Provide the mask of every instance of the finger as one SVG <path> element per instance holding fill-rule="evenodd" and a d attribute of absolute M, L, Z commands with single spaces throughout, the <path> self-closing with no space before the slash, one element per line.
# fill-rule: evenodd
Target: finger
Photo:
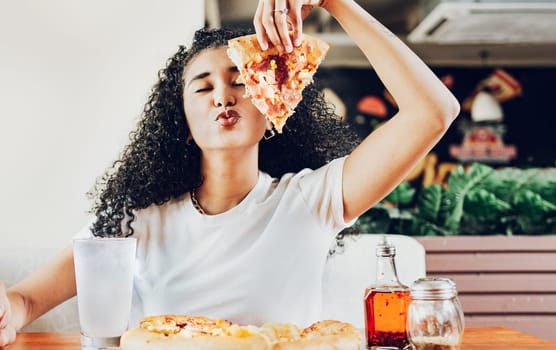
<path fill-rule="evenodd" d="M 9 301 L 7 298 L 5 290 L 2 284 L 0 282 L 0 330 L 1 330 L 7 327 L 11 316 L 11 312 L 10 308 Z"/>
<path fill-rule="evenodd" d="M 273 12 L 275 24 L 278 34 L 280 38 L 281 44 L 287 52 L 291 52 L 293 49 L 288 29 L 288 8 L 286 0 L 276 0 L 275 3 Z"/>
<path fill-rule="evenodd" d="M 3 306 L 0 306 L 0 330 L 2 330 L 6 328 L 8 326 L 10 317 L 10 311 L 5 305 L 1 305 Z"/>
<path fill-rule="evenodd" d="M 283 48 L 280 37 L 276 29 L 276 25 L 274 19 L 274 0 L 264 0 L 264 7 L 262 11 L 262 19 L 261 21 L 265 32 L 268 38 L 272 43 L 279 51 L 283 51 Z"/>
<path fill-rule="evenodd" d="M 297 4 L 295 7 L 290 9 L 290 17 L 293 34 L 294 45 L 297 47 L 301 44 L 302 28 L 303 22 L 302 9 L 301 4 Z"/>
<path fill-rule="evenodd" d="M 268 49 L 268 37 L 266 33 L 262 24 L 262 14 L 264 10 L 264 1 L 259 1 L 258 5 L 255 13 L 253 22 L 256 34 L 257 39 L 261 48 L 263 51 Z"/>
<path fill-rule="evenodd" d="M 13 343 L 15 341 L 16 335 L 15 329 L 13 327 L 9 327 L 4 329 L 0 329 L 0 348 L 1 348 L 6 345 Z"/>
<path fill-rule="evenodd" d="M 315 7 L 318 6 L 323 6 L 325 1 L 323 0 L 305 0 L 303 4 L 305 6 Z"/>

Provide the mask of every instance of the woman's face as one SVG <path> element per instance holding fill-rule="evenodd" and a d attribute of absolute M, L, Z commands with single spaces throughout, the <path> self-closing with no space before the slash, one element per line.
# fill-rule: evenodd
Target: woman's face
<path fill-rule="evenodd" d="M 239 71 L 226 54 L 226 46 L 204 50 L 188 63 L 184 70 L 184 108 L 187 122 L 196 143 L 202 150 L 230 149 L 258 144 L 265 132 L 268 122 L 245 95 L 244 85 L 240 82 Z"/>

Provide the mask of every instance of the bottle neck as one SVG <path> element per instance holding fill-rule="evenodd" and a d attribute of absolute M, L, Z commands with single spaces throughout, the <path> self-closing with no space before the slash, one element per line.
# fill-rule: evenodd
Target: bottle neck
<path fill-rule="evenodd" d="M 400 285 L 400 283 L 397 274 L 395 263 L 394 256 L 378 256 L 377 259 L 376 280 L 377 284 L 382 285 Z"/>

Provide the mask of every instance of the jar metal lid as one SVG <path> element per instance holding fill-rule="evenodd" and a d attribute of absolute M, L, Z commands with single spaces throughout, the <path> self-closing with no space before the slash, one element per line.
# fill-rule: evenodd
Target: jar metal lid
<path fill-rule="evenodd" d="M 426 278 L 421 278 L 415 281 L 410 288 L 410 292 L 411 298 L 421 300 L 450 299 L 457 296 L 457 290 L 455 282 L 449 278 L 433 277 L 428 277 Z"/>

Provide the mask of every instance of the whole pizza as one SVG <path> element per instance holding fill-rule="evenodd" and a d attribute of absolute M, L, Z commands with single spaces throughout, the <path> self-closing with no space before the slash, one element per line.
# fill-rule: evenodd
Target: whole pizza
<path fill-rule="evenodd" d="M 120 346 L 122 350 L 221 350 L 320 350 L 356 350 L 360 349 L 362 338 L 360 331 L 350 324 L 334 320 L 319 321 L 302 330 L 293 324 L 278 324 L 268 323 L 261 326 L 241 326 L 225 320 L 196 316 L 174 315 L 162 315 L 143 318 L 138 327 L 126 331 L 122 337 Z"/>

